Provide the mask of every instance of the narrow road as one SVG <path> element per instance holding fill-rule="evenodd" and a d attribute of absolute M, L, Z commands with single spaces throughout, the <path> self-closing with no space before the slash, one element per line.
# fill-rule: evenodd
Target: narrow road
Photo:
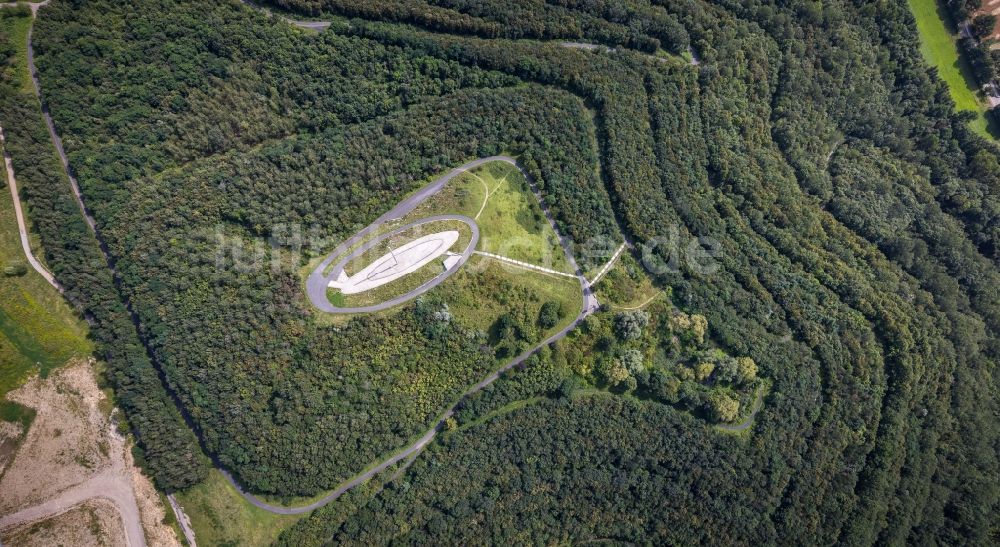
<path fill-rule="evenodd" d="M 105 471 L 43 503 L 0 518 L 0 529 L 19 524 L 28 523 L 60 515 L 80 504 L 92 499 L 103 498 L 112 502 L 119 511 L 126 533 L 126 539 L 129 547 L 138 547 L 146 545 L 138 509 L 129 481 L 110 471 Z"/>
<path fill-rule="evenodd" d="M 284 21 L 300 28 L 318 31 L 326 30 L 331 24 L 329 21 L 322 21 L 297 20 L 282 16 L 278 16 Z M 276 16 L 270 9 L 256 4 L 248 0 L 240 0 L 247 6 L 255 10 L 260 11 L 270 16 Z"/>
<path fill-rule="evenodd" d="M 54 277 L 36 258 L 31 251 L 30 244 L 25 218 L 23 213 L 19 194 L 10 156 L 6 148 L 5 136 L 2 128 L 0 128 L 0 144 L 4 148 L 3 153 L 5 166 L 19 232 L 22 248 L 27 260 L 34 270 L 40 275 L 52 286 L 60 292 L 64 291 Z"/>
<path fill-rule="evenodd" d="M 146 543 L 139 510 L 124 456 L 126 449 L 125 439 L 114 430 L 115 425 L 109 425 L 108 438 L 110 445 L 111 465 L 83 482 L 72 487 L 42 503 L 5 516 L 0 517 L 0 529 L 20 524 L 33 522 L 59 515 L 90 499 L 103 498 L 112 502 L 119 512 L 126 535 L 125 539 L 129 547 L 144 547 Z"/>
<path fill-rule="evenodd" d="M 189 547 L 197 547 L 195 535 L 188 516 L 184 511 L 182 506 L 176 499 L 175 494 L 167 494 L 168 503 L 173 511 L 178 523 L 187 542 Z"/>
<path fill-rule="evenodd" d="M 718 424 L 716 427 L 723 430 L 732 431 L 743 431 L 749 428 L 753 424 L 754 420 L 762 405 L 763 399 L 763 387 L 758 387 L 755 394 L 755 399 L 752 410 L 745 420 L 738 424 Z"/>
<path fill-rule="evenodd" d="M 400 218 L 411 211 L 424 200 L 441 190 L 450 180 L 467 171 L 492 161 L 502 161 L 517 167 L 525 177 L 539 202 L 542 210 L 559 240 L 568 262 L 573 269 L 581 287 L 582 307 L 576 318 L 562 329 L 522 353 L 465 391 L 455 405 L 445 411 L 433 426 L 415 441 L 377 464 L 342 483 L 321 499 L 304 506 L 286 507 L 270 504 L 245 491 L 225 469 L 219 469 L 233 487 L 243 496 L 246 501 L 259 508 L 277 514 L 292 515 L 306 513 L 332 502 L 349 490 L 367 481 L 382 471 L 402 460 L 415 457 L 433 440 L 448 418 L 453 416 L 456 408 L 463 400 L 481 390 L 495 381 L 505 372 L 523 363 L 538 350 L 563 338 L 580 324 L 586 317 L 599 309 L 599 304 L 577 264 L 568 241 L 561 235 L 546 203 L 540 194 L 534 180 L 514 158 L 500 155 L 477 159 L 456 168 L 417 191 L 388 212 L 379 217 L 371 224 L 338 246 L 328 258 L 309 277 L 317 283 L 326 278 L 321 272 L 336 258 L 352 247 L 381 224 L 391 219 Z M 323 290 L 325 300 L 325 284 Z"/>

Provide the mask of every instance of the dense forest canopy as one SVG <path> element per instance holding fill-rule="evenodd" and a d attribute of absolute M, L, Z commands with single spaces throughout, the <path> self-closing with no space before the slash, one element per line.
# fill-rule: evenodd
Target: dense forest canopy
<path fill-rule="evenodd" d="M 125 409 L 136 424 L 175 413 L 161 405 L 178 402 L 207 452 L 254 491 L 290 495 L 328 490 L 431 425 L 462 391 L 502 364 L 488 335 L 455 321 L 446 329 L 427 329 L 426 310 L 414 303 L 395 313 L 336 325 L 308 307 L 298 272 L 326 247 L 311 247 L 281 267 L 218 267 L 218 234 L 273 255 L 299 248 L 278 227 L 316 228 L 323 240 L 339 241 L 390 208 L 423 180 L 472 158 L 503 152 L 517 155 L 537 181 L 562 231 L 579 245 L 599 238 L 634 241 L 637 258 L 670 259 L 665 247 L 643 258 L 640 248 L 674 231 L 679 238 L 710 237 L 720 248 L 711 274 L 686 264 L 648 274 L 671 299 L 651 312 L 703 317 L 720 367 L 748 357 L 770 387 L 750 431 L 723 433 L 694 407 L 643 394 L 657 383 L 605 389 L 578 372 L 582 352 L 626 356 L 631 334 L 570 336 L 462 404 L 454 423 L 400 478 L 350 515 L 331 504 L 284 534 L 287 545 L 334 542 L 565 542 L 595 539 L 663 543 L 987 543 L 997 541 L 1000 490 L 997 361 L 1000 350 L 1000 168 L 997 146 L 972 133 L 918 53 L 914 21 L 905 4 L 881 1 L 775 2 L 356 0 L 275 0 L 277 9 L 334 20 L 324 33 L 307 32 L 235 2 L 77 0 L 46 6 L 34 36 L 43 91 L 116 272 L 115 295 L 133 311 L 146 352 L 107 356 L 114 370 L 148 382 L 159 374 L 175 398 Z M 80 247 L 58 223 L 42 221 L 39 228 L 53 265 L 77 259 Z M 195 483 L 203 474 L 189 448 L 185 461 L 158 460 L 170 487 Z M 173 434 L 139 436 L 150 455 L 192 441 L 176 429 Z M 74 297 L 92 274 L 55 268 Z M 566 48 L 562 41 L 592 42 L 615 49 Z M 28 194 L 32 208 L 45 207 L 45 194 Z M 595 321 L 623 321 L 603 312 Z"/>

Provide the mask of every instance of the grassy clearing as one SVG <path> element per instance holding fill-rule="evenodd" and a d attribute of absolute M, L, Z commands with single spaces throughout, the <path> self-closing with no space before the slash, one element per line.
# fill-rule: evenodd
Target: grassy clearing
<path fill-rule="evenodd" d="M 490 195 L 485 207 L 477 220 L 481 231 L 479 250 L 485 251 L 564 272 L 572 273 L 554 231 L 542 211 L 526 180 L 520 172 L 513 166 L 500 178 L 488 163 L 479 175 L 488 184 L 492 184 Z"/>
<path fill-rule="evenodd" d="M 516 167 L 505 162 L 497 161 L 487 163 L 454 179 L 437 194 L 429 198 L 406 217 L 403 223 L 431 215 L 451 213 L 464 215 L 475 219 L 480 228 L 481 238 L 477 249 L 565 272 L 572 273 L 555 234 L 543 213 L 525 178 Z"/>
<path fill-rule="evenodd" d="M 258 546 L 269 545 L 275 541 L 282 530 L 290 526 L 300 519 L 302 515 L 277 515 L 258 508 L 246 502 L 219 472 L 213 469 L 206 481 L 176 495 L 190 519 L 198 543 L 204 545 L 223 545 Z"/>
<path fill-rule="evenodd" d="M 72 359 L 86 357 L 93 351 L 85 325 L 70 308 L 60 294 L 29 266 L 22 250 L 12 199 L 4 170 L 2 189 L 0 187 L 0 268 L 10 265 L 26 269 L 26 274 L 11 276 L 0 275 L 0 364 L 0 397 L 18 386 L 32 374 L 38 372 L 44 377 L 53 369 Z M 30 17 L 0 17 L 0 29 L 17 48 L 14 71 L 26 94 L 32 93 L 26 67 L 26 41 L 31 22 Z M 40 249 L 36 243 L 32 248 Z M 36 256 L 42 254 L 36 250 Z"/>
<path fill-rule="evenodd" d="M 617 261 L 595 287 L 595 293 L 600 303 L 610 305 L 616 309 L 630 309 L 639 307 L 647 303 L 658 295 L 663 293 L 663 290 L 655 286 L 640 264 L 628 252 L 623 252 Z"/>
<path fill-rule="evenodd" d="M 454 178 L 436 194 L 430 197 L 419 205 L 405 218 L 409 221 L 438 214 L 460 214 L 474 219 L 488 195 L 488 183 L 480 176 L 472 172 L 468 172 Z"/>
<path fill-rule="evenodd" d="M 981 93 L 969 65 L 959 54 L 956 32 L 948 15 L 936 0 L 907 0 L 910 9 L 915 17 L 921 45 L 921 52 L 928 64 L 937 68 L 939 76 L 946 82 L 958 110 L 974 111 L 978 114 L 972 125 L 977 132 L 987 137 L 991 137 L 985 112 L 987 108 L 981 97 Z"/>
<path fill-rule="evenodd" d="M 559 330 L 577 316 L 583 306 L 578 280 L 509 267 L 495 260 L 480 256 L 473 256 L 463 268 L 435 289 L 435 293 L 441 296 L 449 305 L 450 311 L 462 324 L 488 332 L 501 316 L 513 310 L 522 309 L 529 317 L 536 317 L 542 304 L 549 301 L 560 302 L 561 319 L 557 325 L 538 334 L 536 342 Z"/>

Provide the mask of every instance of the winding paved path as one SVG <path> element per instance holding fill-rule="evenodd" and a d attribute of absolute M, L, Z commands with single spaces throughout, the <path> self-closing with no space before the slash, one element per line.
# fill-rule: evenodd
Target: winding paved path
<path fill-rule="evenodd" d="M 752 410 L 745 420 L 738 424 L 718 424 L 715 426 L 722 430 L 733 431 L 743 431 L 749 428 L 753 424 L 755 417 L 761 408 L 764 396 L 763 387 L 758 387 L 755 394 L 755 399 Z"/>
<path fill-rule="evenodd" d="M 0 144 L 4 148 L 3 153 L 8 182 L 12 198 L 22 248 L 27 260 L 34 270 L 40 275 L 52 286 L 60 292 L 64 291 L 54 277 L 36 258 L 31 251 L 29 238 L 14 172 L 10 156 L 6 148 L 5 136 L 2 128 L 0 128 Z"/>

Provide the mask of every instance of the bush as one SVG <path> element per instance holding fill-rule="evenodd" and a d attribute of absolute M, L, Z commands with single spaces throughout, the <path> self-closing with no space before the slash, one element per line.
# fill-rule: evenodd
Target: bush
<path fill-rule="evenodd" d="M 614 319 L 614 327 L 616 336 L 622 341 L 626 341 L 635 340 L 641 337 L 645 328 L 648 324 L 650 318 L 648 313 L 642 310 L 635 310 L 631 311 L 619 312 Z"/>
<path fill-rule="evenodd" d="M 543 304 L 540 310 L 538 320 L 538 325 L 543 329 L 548 329 L 557 325 L 563 314 L 562 315 L 561 303 L 557 301 L 550 301 Z"/>
<path fill-rule="evenodd" d="M 27 273 L 28 269 L 26 264 L 22 262 L 18 261 L 11 261 L 4 267 L 3 272 L 4 276 L 11 277 L 17 277 L 25 275 Z"/>

